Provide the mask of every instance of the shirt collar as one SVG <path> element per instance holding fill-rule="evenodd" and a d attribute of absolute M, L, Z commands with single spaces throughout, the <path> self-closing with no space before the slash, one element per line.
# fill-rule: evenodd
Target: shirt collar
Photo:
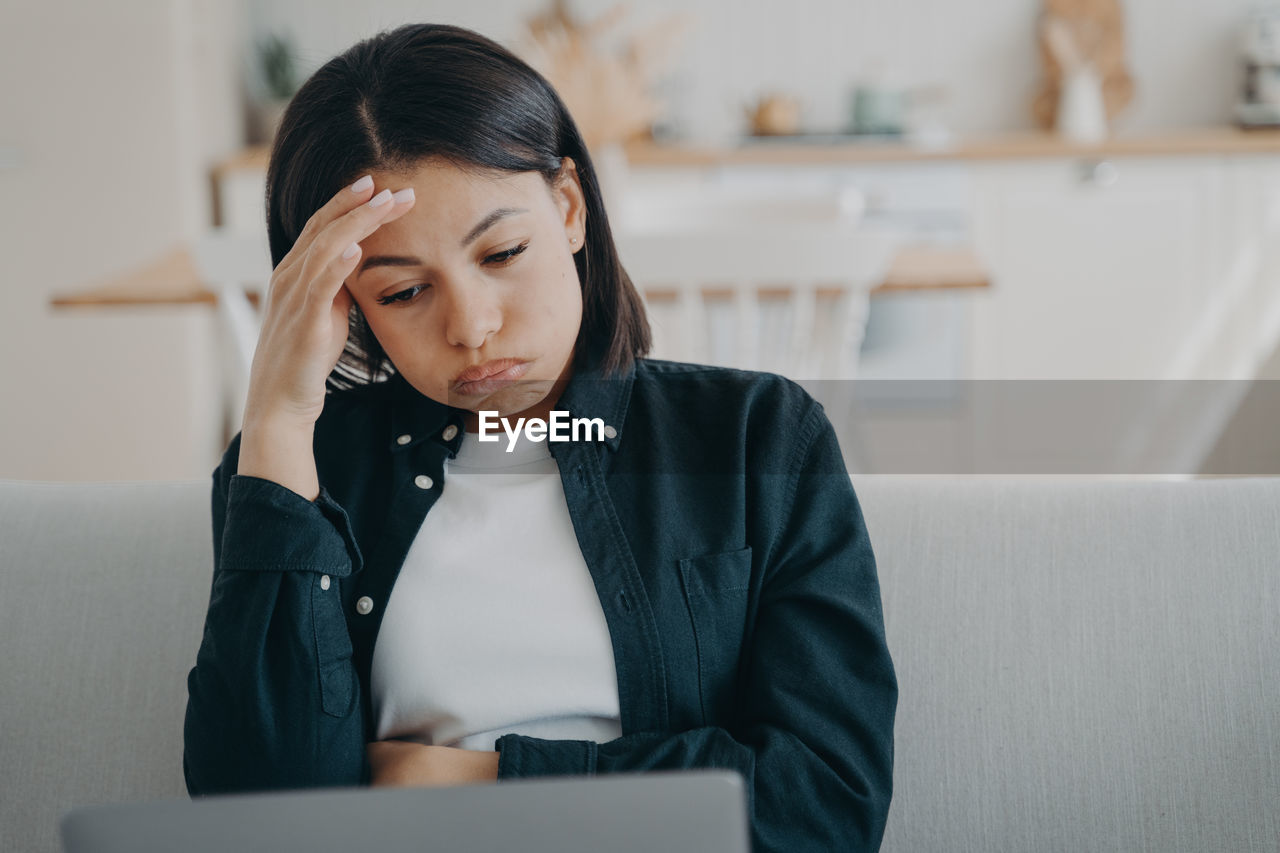
<path fill-rule="evenodd" d="M 386 381 L 386 390 L 390 397 L 390 424 L 389 447 L 392 452 L 399 452 L 416 446 L 425 440 L 432 439 L 449 448 L 450 456 L 456 454 L 463 428 L 463 410 L 440 403 L 422 394 L 397 372 Z"/>
<path fill-rule="evenodd" d="M 422 394 L 397 372 L 386 383 L 390 401 L 390 423 L 389 447 L 392 452 L 400 452 L 431 438 L 448 449 L 452 459 L 462 441 L 465 410 L 440 403 Z M 595 366 L 575 371 L 556 405 L 556 410 L 567 410 L 573 418 L 600 418 L 605 425 L 605 445 L 615 452 L 621 440 L 636 370 L 634 361 L 624 370 L 608 376 Z"/>

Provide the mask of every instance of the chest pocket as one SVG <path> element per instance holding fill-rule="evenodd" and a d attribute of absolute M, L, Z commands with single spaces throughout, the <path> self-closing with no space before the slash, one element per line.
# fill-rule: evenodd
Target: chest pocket
<path fill-rule="evenodd" d="M 744 640 L 752 553 L 751 547 L 744 549 L 681 559 L 677 561 L 696 641 L 700 696 L 704 725 L 725 725 L 729 720 L 734 710 L 736 675 Z"/>

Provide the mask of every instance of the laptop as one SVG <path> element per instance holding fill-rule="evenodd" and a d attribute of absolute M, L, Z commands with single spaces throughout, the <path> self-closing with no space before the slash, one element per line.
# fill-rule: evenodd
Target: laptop
<path fill-rule="evenodd" d="M 65 853 L 418 853 L 604 853 L 749 853 L 749 838 L 744 781 L 734 770 L 697 770 L 506 780 L 496 784 L 413 788 L 334 788 L 82 807 L 63 815 L 60 826 Z"/>

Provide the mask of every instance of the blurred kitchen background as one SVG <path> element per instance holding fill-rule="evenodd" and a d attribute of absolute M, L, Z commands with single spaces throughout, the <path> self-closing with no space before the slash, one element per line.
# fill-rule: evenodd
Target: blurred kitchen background
<path fill-rule="evenodd" d="M 239 422 L 259 291 L 269 275 L 261 194 L 272 123 L 295 86 L 323 62 L 361 38 L 410 20 L 476 28 L 535 63 L 561 90 L 591 141 L 626 264 L 647 298 L 659 342 L 655 356 L 773 370 L 803 381 L 825 403 L 855 472 L 1280 474 L 1275 387 L 1280 371 L 1280 8 L 1247 0 L 998 0 L 970 5 L 927 0 L 799 0 L 786 4 L 658 0 L 623 7 L 609 0 L 365 0 L 125 0 L 112 4 L 24 0 L 6 5 L 0 37 L 0 217 L 0 354 L 0 477 L 49 481 L 207 478 Z M 1043 461 L 1071 442 L 1080 456 L 1057 470 Z"/>

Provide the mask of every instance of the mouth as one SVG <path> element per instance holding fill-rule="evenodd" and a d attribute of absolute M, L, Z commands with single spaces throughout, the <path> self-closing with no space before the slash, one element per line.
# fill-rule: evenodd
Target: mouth
<path fill-rule="evenodd" d="M 454 380 L 451 387 L 453 392 L 461 396 L 474 396 L 488 393 L 520 378 L 528 371 L 530 362 L 507 358 L 490 361 L 464 369 Z"/>

